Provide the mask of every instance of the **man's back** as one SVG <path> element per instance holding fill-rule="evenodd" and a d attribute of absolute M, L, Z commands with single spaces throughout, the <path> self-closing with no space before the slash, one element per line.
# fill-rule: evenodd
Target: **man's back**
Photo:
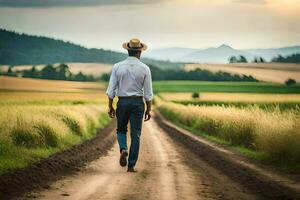
<path fill-rule="evenodd" d="M 149 67 L 143 63 L 136 57 L 129 56 L 127 59 L 114 65 L 112 72 L 108 90 L 107 91 L 108 96 L 112 97 L 117 96 L 121 97 L 132 96 L 143 96 L 146 100 L 151 100 L 152 96 L 151 75 Z"/>

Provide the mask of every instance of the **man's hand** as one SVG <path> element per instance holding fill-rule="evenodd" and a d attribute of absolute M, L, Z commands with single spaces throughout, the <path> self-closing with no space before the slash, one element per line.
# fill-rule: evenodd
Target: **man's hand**
<path fill-rule="evenodd" d="M 144 118 L 144 121 L 147 121 L 151 119 L 151 113 L 150 115 L 151 107 L 151 101 L 146 101 L 146 105 L 147 107 Z"/>
<path fill-rule="evenodd" d="M 110 118 L 114 118 L 116 113 L 114 108 L 113 107 L 113 98 L 109 98 L 111 97 L 107 98 L 109 99 L 108 108 L 108 114 Z"/>
<path fill-rule="evenodd" d="M 145 114 L 144 121 L 147 121 L 151 119 L 151 116 L 150 111 L 152 110 L 146 110 Z"/>
<path fill-rule="evenodd" d="M 110 118 L 114 118 L 115 116 L 115 109 L 111 106 L 110 108 L 109 106 L 108 114 Z"/>

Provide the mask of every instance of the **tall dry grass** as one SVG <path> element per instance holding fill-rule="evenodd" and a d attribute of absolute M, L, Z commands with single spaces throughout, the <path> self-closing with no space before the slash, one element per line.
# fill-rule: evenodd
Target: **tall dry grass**
<path fill-rule="evenodd" d="M 210 106 L 186 106 L 156 99 L 159 111 L 169 119 L 190 128 L 198 133 L 202 132 L 219 137 L 231 143 L 231 144 L 244 146 L 252 149 L 264 152 L 268 155 L 269 160 L 283 164 L 300 164 L 300 117 L 292 111 L 281 112 L 277 110 L 271 111 L 265 111 L 255 107 L 251 107 L 243 109 L 239 109 L 234 107 Z"/>
<path fill-rule="evenodd" d="M 71 134 L 75 134 L 84 137 L 88 137 L 90 133 L 91 128 L 99 127 L 101 122 L 100 117 L 105 111 L 104 106 L 92 105 L 69 105 L 65 106 L 51 105 L 42 106 L 32 105 L 8 105 L 1 107 L 0 118 L 0 138 L 7 138 L 17 145 L 23 145 L 28 147 L 43 146 L 58 146 L 64 138 Z M 103 120 L 108 120 L 104 118 Z"/>
<path fill-rule="evenodd" d="M 6 171 L 24 167 L 29 163 L 49 156 L 55 152 L 62 150 L 91 137 L 96 134 L 96 128 L 102 128 L 108 124 L 110 120 L 106 114 L 106 110 L 104 105 L 95 105 L 91 104 L 83 105 L 36 105 L 32 104 L 24 105 L 14 105 L 7 104 L 5 105 L 0 105 L 1 112 L 0 113 L 0 174 L 6 172 Z"/>
<path fill-rule="evenodd" d="M 0 76 L 0 174 L 18 168 L 22 168 L 31 163 L 47 157 L 55 152 L 60 151 L 91 137 L 96 133 L 96 129 L 105 127 L 110 121 L 106 113 L 106 106 L 107 98 L 104 92 L 105 84 L 99 83 L 75 82 L 32 79 Z"/>

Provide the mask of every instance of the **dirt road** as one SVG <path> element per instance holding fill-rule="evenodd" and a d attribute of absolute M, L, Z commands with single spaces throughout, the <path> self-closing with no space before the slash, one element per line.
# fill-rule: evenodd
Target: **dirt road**
<path fill-rule="evenodd" d="M 119 199 L 177 199 L 265 199 L 261 197 L 253 195 L 254 193 L 235 182 L 219 171 L 210 166 L 181 144 L 169 137 L 153 120 L 144 124 L 143 129 L 140 156 L 137 166 L 138 173 L 127 173 L 125 168 L 120 167 L 118 163 L 119 151 L 116 143 L 107 155 L 92 162 L 82 170 L 71 176 L 66 177 L 50 185 L 48 189 L 32 194 L 28 197 L 33 198 L 50 200 L 69 199 Z"/>

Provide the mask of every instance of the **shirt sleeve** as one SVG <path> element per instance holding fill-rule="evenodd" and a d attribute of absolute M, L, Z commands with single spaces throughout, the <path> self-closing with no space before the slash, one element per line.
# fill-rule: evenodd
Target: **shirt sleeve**
<path fill-rule="evenodd" d="M 144 82 L 144 97 L 146 101 L 151 101 L 153 97 L 152 84 L 151 72 L 149 68 L 148 67 Z"/>
<path fill-rule="evenodd" d="M 112 99 L 115 97 L 117 87 L 118 83 L 116 75 L 116 67 L 115 65 L 112 69 L 112 70 L 109 81 L 108 87 L 106 93 L 109 98 Z"/>

